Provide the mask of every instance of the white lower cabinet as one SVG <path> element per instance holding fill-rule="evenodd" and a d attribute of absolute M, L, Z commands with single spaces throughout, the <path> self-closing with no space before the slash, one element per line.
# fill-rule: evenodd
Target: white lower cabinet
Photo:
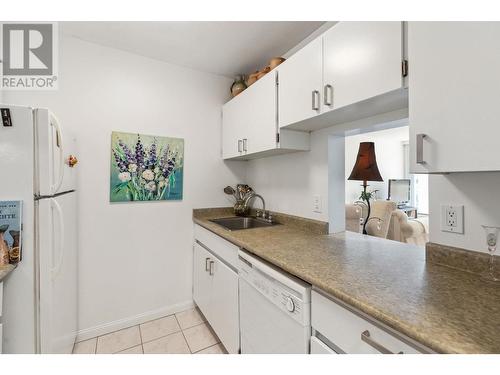
<path fill-rule="evenodd" d="M 310 347 L 310 354 L 339 354 L 336 352 L 331 348 L 324 342 L 319 338 L 315 336 L 311 336 Z"/>
<path fill-rule="evenodd" d="M 424 348 L 410 339 L 384 328 L 382 324 L 369 321 L 349 308 L 313 290 L 311 310 L 312 326 L 317 336 L 324 337 L 330 344 L 332 348 L 314 336 L 311 341 L 311 353 L 314 347 L 315 353 L 337 352 L 351 354 L 415 354 L 429 352 Z"/>
<path fill-rule="evenodd" d="M 193 299 L 200 309 L 228 352 L 231 353 L 238 353 L 240 348 L 239 327 L 238 286 L 238 274 L 212 251 L 210 251 L 198 243 L 194 244 L 194 252 L 193 289 Z"/>
<path fill-rule="evenodd" d="M 239 316 L 238 293 L 238 274 L 231 269 L 219 260 L 215 259 L 213 266 L 213 274 L 210 313 L 210 322 L 220 339 L 229 353 L 238 353 L 240 348 L 239 331 Z"/>

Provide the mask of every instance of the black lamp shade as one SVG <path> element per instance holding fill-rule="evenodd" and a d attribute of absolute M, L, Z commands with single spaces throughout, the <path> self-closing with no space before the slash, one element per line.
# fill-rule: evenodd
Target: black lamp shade
<path fill-rule="evenodd" d="M 361 142 L 359 148 L 357 157 L 356 162 L 350 175 L 348 180 L 373 181 L 383 181 L 377 166 L 375 151 L 375 144 L 372 142 Z"/>

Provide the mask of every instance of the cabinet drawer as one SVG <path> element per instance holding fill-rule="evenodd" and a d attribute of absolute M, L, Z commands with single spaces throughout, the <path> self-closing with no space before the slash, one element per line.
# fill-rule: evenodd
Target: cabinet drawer
<path fill-rule="evenodd" d="M 344 352 L 350 354 L 358 354 L 395 353 L 416 354 L 421 352 L 405 343 L 391 334 L 335 302 L 318 293 L 313 290 L 311 311 L 312 315 L 312 327 Z"/>
<path fill-rule="evenodd" d="M 310 354 L 338 354 L 333 350 L 327 345 L 315 336 L 313 336 L 312 335 L 310 344 L 311 344 L 310 350 Z"/>
<path fill-rule="evenodd" d="M 195 239 L 196 240 L 201 243 L 211 251 L 227 263 L 236 269 L 238 265 L 238 252 L 239 248 L 221 237 L 198 225 L 195 225 L 194 231 Z"/>

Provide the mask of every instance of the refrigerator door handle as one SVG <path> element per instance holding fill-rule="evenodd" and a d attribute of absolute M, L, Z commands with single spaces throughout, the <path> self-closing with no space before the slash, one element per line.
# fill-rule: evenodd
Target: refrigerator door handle
<path fill-rule="evenodd" d="M 58 219 L 59 223 L 59 233 L 60 233 L 58 246 L 59 252 L 59 257 L 55 266 L 51 270 L 52 279 L 55 279 L 61 270 L 64 258 L 64 226 L 63 213 L 60 205 L 55 199 L 51 199 L 51 205 L 57 212 Z"/>
<path fill-rule="evenodd" d="M 50 121 L 51 125 L 55 127 L 56 133 L 56 145 L 59 149 L 59 177 L 57 182 L 52 186 L 52 190 L 53 194 L 57 193 L 63 183 L 64 175 L 64 161 L 63 144 L 63 140 L 62 131 L 58 120 L 54 114 L 50 112 Z"/>

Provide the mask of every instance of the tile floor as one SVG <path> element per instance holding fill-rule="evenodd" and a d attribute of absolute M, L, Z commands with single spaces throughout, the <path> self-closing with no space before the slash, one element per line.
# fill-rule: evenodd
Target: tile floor
<path fill-rule="evenodd" d="M 193 308 L 185 311 L 114 332 L 101 336 L 76 343 L 73 350 L 73 354 L 196 354 L 222 354 L 226 352 L 220 341 L 197 308 Z"/>

